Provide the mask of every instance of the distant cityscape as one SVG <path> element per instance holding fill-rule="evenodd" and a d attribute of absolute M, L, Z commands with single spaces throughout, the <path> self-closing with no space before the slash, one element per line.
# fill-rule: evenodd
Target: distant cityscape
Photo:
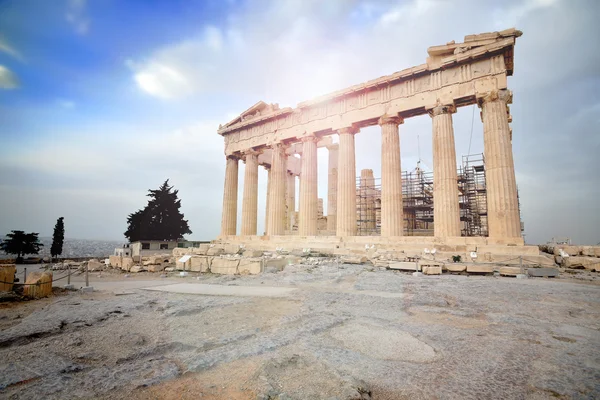
<path fill-rule="evenodd" d="M 74 257 L 106 257 L 114 253 L 114 249 L 121 246 L 126 243 L 125 239 L 121 241 L 91 240 L 65 238 L 63 249 L 61 257 L 65 258 Z M 50 249 L 52 242 L 52 237 L 40 237 L 40 242 L 44 245 L 37 257 L 41 257 L 50 256 Z M 0 251 L 0 258 L 14 258 L 14 256 L 5 254 Z M 37 256 L 35 255 L 25 255 L 28 256 Z"/>

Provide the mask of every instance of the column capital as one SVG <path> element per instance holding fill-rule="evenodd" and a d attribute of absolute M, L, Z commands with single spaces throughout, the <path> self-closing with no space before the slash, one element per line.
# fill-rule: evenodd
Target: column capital
<path fill-rule="evenodd" d="M 343 134 L 353 134 L 353 135 L 359 132 L 359 129 L 353 126 L 349 126 L 351 127 L 344 127 L 337 130 L 338 134 L 342 135 Z"/>
<path fill-rule="evenodd" d="M 481 107 L 483 103 L 499 100 L 503 101 L 507 104 L 512 104 L 513 95 L 512 91 L 505 89 L 499 90 L 493 90 L 483 94 L 477 98 L 478 105 Z"/>
<path fill-rule="evenodd" d="M 234 160 L 238 161 L 240 158 L 241 157 L 237 154 L 228 154 L 230 155 L 226 155 L 226 160 Z"/>
<path fill-rule="evenodd" d="M 255 155 L 257 156 L 263 153 L 263 150 L 257 150 L 250 148 L 252 149 L 249 149 L 242 151 L 242 153 L 244 156 L 251 155 Z"/>
<path fill-rule="evenodd" d="M 384 115 L 379 118 L 378 123 L 379 126 L 386 124 L 393 124 L 398 125 L 403 124 L 404 121 L 403 118 L 397 115 Z"/>
<path fill-rule="evenodd" d="M 284 141 L 278 141 L 280 142 L 275 142 L 270 145 L 271 149 L 279 148 L 283 150 L 283 151 L 287 150 L 290 146 L 290 143 L 282 142 Z"/>
<path fill-rule="evenodd" d="M 317 143 L 319 140 L 320 139 L 313 134 L 309 134 L 300 138 L 300 141 L 303 143 L 308 142 L 312 142 Z"/>
<path fill-rule="evenodd" d="M 340 150 L 339 149 L 339 143 L 333 143 L 325 146 L 330 151 Z"/>
<path fill-rule="evenodd" d="M 439 105 L 427 110 L 431 118 L 442 114 L 451 114 L 456 113 L 456 107 L 453 105 Z"/>

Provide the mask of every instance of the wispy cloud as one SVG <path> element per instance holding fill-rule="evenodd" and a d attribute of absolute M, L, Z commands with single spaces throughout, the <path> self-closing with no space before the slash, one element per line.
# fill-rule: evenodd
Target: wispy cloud
<path fill-rule="evenodd" d="M 0 64 L 0 89 L 15 89 L 20 86 L 18 78 L 15 73 L 14 73 L 6 67 Z"/>
<path fill-rule="evenodd" d="M 22 54 L 9 44 L 7 40 L 4 37 L 0 36 L 0 52 L 4 52 L 8 54 L 14 58 L 22 62 L 24 61 Z"/>
<path fill-rule="evenodd" d="M 67 6 L 67 10 L 65 16 L 66 21 L 72 25 L 76 33 L 83 35 L 88 33 L 91 21 L 86 12 L 87 0 L 69 0 Z"/>

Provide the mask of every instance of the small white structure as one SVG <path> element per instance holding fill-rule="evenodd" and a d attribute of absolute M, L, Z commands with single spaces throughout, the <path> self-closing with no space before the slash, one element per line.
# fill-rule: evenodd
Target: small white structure
<path fill-rule="evenodd" d="M 123 257 L 131 257 L 132 254 L 131 249 L 129 244 L 125 244 L 127 245 L 123 245 L 123 247 L 115 248 L 114 253 L 113 255 Z"/>

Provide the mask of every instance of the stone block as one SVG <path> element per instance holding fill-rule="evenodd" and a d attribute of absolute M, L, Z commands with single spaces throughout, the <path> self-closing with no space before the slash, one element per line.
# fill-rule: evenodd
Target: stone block
<path fill-rule="evenodd" d="M 341 256 L 341 262 L 347 264 L 363 264 L 367 262 L 367 260 L 366 256 L 352 255 Z"/>
<path fill-rule="evenodd" d="M 444 265 L 444 267 L 445 269 L 450 272 L 462 272 L 466 271 L 467 267 L 467 266 L 463 264 L 453 263 L 448 263 Z"/>
<path fill-rule="evenodd" d="M 249 258 L 253 258 L 260 257 L 263 255 L 263 251 L 257 250 L 245 250 L 243 253 L 243 257 Z"/>
<path fill-rule="evenodd" d="M 97 260 L 91 260 L 87 262 L 87 267 L 90 272 L 101 271 L 104 269 L 105 265 L 105 264 L 100 262 Z"/>
<path fill-rule="evenodd" d="M 52 280 L 53 276 L 51 272 L 33 272 L 28 274 L 26 280 L 24 288 L 24 296 L 31 298 L 39 298 L 46 297 L 52 294 Z"/>
<path fill-rule="evenodd" d="M 113 255 L 109 256 L 109 265 L 113 268 L 121 268 L 121 258 L 120 256 L 116 256 Z"/>
<path fill-rule="evenodd" d="M 219 256 L 224 253 L 224 249 L 221 247 L 216 247 L 216 246 L 208 249 L 206 254 L 209 256 Z"/>
<path fill-rule="evenodd" d="M 559 274 L 559 270 L 556 268 L 550 268 L 547 267 L 543 268 L 529 268 L 527 272 L 529 276 L 536 277 L 557 277 Z"/>
<path fill-rule="evenodd" d="M 134 264 L 134 262 L 133 258 L 129 257 L 123 257 L 121 261 L 121 269 L 125 271 L 129 271 L 130 269 Z"/>
<path fill-rule="evenodd" d="M 271 268 L 275 268 L 280 271 L 282 271 L 289 262 L 287 258 L 277 258 L 275 259 L 266 259 L 265 262 L 265 270 L 267 267 Z"/>
<path fill-rule="evenodd" d="M 223 252 L 226 254 L 241 254 L 243 251 L 239 244 L 226 244 L 223 249 Z M 215 248 L 214 246 L 213 249 Z"/>
<path fill-rule="evenodd" d="M 554 246 L 553 250 L 553 254 L 556 255 L 560 255 L 560 251 L 562 250 L 563 251 L 570 256 L 577 256 L 580 254 L 581 250 L 582 249 L 578 246 L 570 245 L 562 245 L 558 246 Z"/>
<path fill-rule="evenodd" d="M 433 260 L 422 259 L 418 261 L 419 268 L 422 270 L 425 267 L 430 267 L 428 266 L 435 267 L 440 267 L 440 268 L 445 264 L 441 262 Z"/>
<path fill-rule="evenodd" d="M 190 271 L 199 272 L 209 272 L 210 270 L 210 262 L 212 259 L 212 257 L 204 256 L 193 256 L 190 260 Z"/>
<path fill-rule="evenodd" d="M 423 266 L 422 269 L 422 273 L 425 275 L 441 275 L 442 271 L 442 267 L 440 266 Z"/>
<path fill-rule="evenodd" d="M 255 259 L 248 258 L 244 258 L 246 259 L 241 259 L 238 268 L 238 273 L 245 275 L 248 274 L 258 274 L 264 271 L 265 266 L 265 262 L 260 258 L 253 258 Z"/>
<path fill-rule="evenodd" d="M 13 289 L 14 278 L 16 269 L 16 265 L 12 264 L 5 264 L 0 266 L 0 292 L 11 292 Z"/>
<path fill-rule="evenodd" d="M 180 262 L 178 259 L 176 262 L 175 269 L 179 270 L 183 270 L 183 271 L 192 269 L 191 268 L 191 258 L 184 262 Z"/>
<path fill-rule="evenodd" d="M 150 265 L 146 267 L 149 272 L 162 272 L 165 268 L 165 266 L 163 265 Z"/>
<path fill-rule="evenodd" d="M 504 266 L 499 268 L 499 274 L 503 276 L 516 276 L 520 274 L 521 274 L 521 268 L 519 267 L 508 267 Z"/>
<path fill-rule="evenodd" d="M 211 268 L 211 272 L 217 274 L 230 275 L 234 275 L 238 273 L 238 267 L 241 259 L 233 258 L 224 258 L 216 257 L 212 259 Z"/>
<path fill-rule="evenodd" d="M 142 272 L 144 270 L 142 266 L 136 265 L 135 265 L 130 268 L 129 272 L 134 273 Z"/>
<path fill-rule="evenodd" d="M 393 263 L 389 263 L 389 269 L 397 270 L 410 271 L 419 271 L 420 269 L 417 264 L 418 263 L 412 262 L 391 262 Z"/>
<path fill-rule="evenodd" d="M 571 256 L 564 259 L 563 265 L 567 268 L 580 269 L 584 269 L 593 271 L 597 270 L 600 271 L 600 260 L 594 257 L 576 256 Z"/>
<path fill-rule="evenodd" d="M 478 264 L 469 264 L 466 269 L 468 273 L 493 274 L 494 270 L 494 266 L 492 265 Z"/>

